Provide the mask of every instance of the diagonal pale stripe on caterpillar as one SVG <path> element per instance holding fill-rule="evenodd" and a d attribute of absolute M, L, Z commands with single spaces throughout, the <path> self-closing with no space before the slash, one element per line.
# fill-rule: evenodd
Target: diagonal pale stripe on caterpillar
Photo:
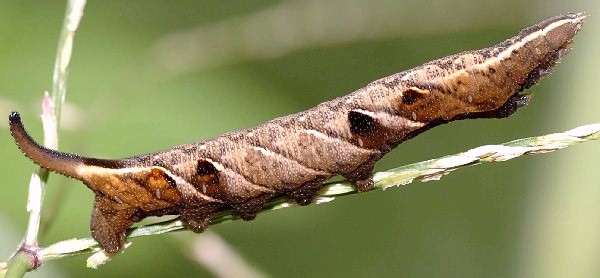
<path fill-rule="evenodd" d="M 232 132 L 208 140 L 174 147 L 168 150 L 116 160 L 98 159 L 50 150 L 39 145 L 28 135 L 17 112 L 13 112 L 9 118 L 11 134 L 25 155 L 44 168 L 83 181 L 96 195 L 91 227 L 93 236 L 108 253 L 117 253 L 125 243 L 125 231 L 135 223 L 148 216 L 178 215 L 187 228 L 199 233 L 208 227 L 210 217 L 221 210 L 232 208 L 246 220 L 253 219 L 267 201 L 279 195 L 288 195 L 301 204 L 308 204 L 325 181 L 335 175 L 340 175 L 355 183 L 361 192 L 373 189 L 372 173 L 375 162 L 399 144 L 431 128 L 454 120 L 470 118 L 499 118 L 508 117 L 529 101 L 529 95 L 519 94 L 547 75 L 554 65 L 571 50 L 572 41 L 586 17 L 581 14 L 568 14 L 550 18 L 523 30 L 515 36 L 489 48 L 461 53 L 436 60 L 415 68 L 374 81 L 350 94 L 321 104 L 309 110 L 275 119 L 256 127 Z"/>

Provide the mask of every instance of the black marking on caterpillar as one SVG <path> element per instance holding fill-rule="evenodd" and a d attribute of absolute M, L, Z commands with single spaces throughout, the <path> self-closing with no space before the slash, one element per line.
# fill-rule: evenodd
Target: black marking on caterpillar
<path fill-rule="evenodd" d="M 567 14 L 550 18 L 523 30 L 516 36 L 489 48 L 452 55 L 375 81 L 349 95 L 319 105 L 307 111 L 274 119 L 256 127 L 233 132 L 205 141 L 174 147 L 170 150 L 115 160 L 90 158 L 48 149 L 41 146 L 28 135 L 17 112 L 11 113 L 9 119 L 12 136 L 25 155 L 44 168 L 83 181 L 96 195 L 91 227 L 92 235 L 108 253 L 117 253 L 125 244 L 125 231 L 135 223 L 148 216 L 179 215 L 186 227 L 196 233 L 205 230 L 213 213 L 232 207 L 246 220 L 253 219 L 267 200 L 280 195 L 288 195 L 302 205 L 309 204 L 323 182 L 335 175 L 341 175 L 355 183 L 360 191 L 367 191 L 373 188 L 372 171 L 375 163 L 395 146 L 435 126 L 455 120 L 470 118 L 501 118 L 509 116 L 529 101 L 529 96 L 518 94 L 548 74 L 552 67 L 570 51 L 573 38 L 579 30 L 585 18 L 582 14 Z"/>
<path fill-rule="evenodd" d="M 348 112 L 348 119 L 350 127 L 350 131 L 355 134 L 360 135 L 367 135 L 375 131 L 377 124 L 376 119 L 364 112 L 360 111 L 353 110 L 353 111 Z"/>

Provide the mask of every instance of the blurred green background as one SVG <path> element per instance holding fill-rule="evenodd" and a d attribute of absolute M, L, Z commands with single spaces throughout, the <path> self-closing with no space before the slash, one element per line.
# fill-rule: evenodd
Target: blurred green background
<path fill-rule="evenodd" d="M 382 170 L 461 151 L 473 147 L 564 130 L 599 121 L 600 11 L 599 1 L 502 1 L 488 0 L 436 1 L 432 0 L 374 1 L 212 1 L 89 1 L 76 39 L 60 140 L 60 150 L 107 158 L 116 158 L 160 150 L 258 124 L 272 118 L 305 109 L 354 90 L 371 81 L 459 51 L 487 47 L 548 16 L 571 11 L 585 11 L 590 15 L 571 53 L 550 77 L 531 89 L 536 95 L 531 104 L 509 119 L 460 121 L 433 129 L 403 144 L 379 163 L 377 169 Z M 211 228 L 254 269 L 254 274 L 274 276 L 304 276 L 521 277 L 596 277 L 600 276 L 600 143 L 587 143 L 560 152 L 460 170 L 436 182 L 421 183 L 339 199 L 324 205 L 288 209 L 259 215 L 255 221 L 222 224 Z M 44 90 L 50 90 L 56 45 L 65 7 L 64 1 L 10 1 L 0 1 L 0 115 L 6 118 L 11 110 L 19 110 L 32 136 L 41 141 L 40 105 Z M 129 249 L 98 270 L 85 269 L 85 255 L 51 262 L 32 275 L 41 277 L 168 276 L 218 276 L 197 255 L 202 250 L 219 263 L 220 248 L 208 249 L 202 235 L 179 232 L 134 240 Z M 0 259 L 5 259 L 15 250 L 25 230 L 27 185 L 34 165 L 19 152 L 8 133 L 6 119 L 0 122 L 1 177 L 0 210 Z M 78 181 L 52 175 L 46 196 L 45 212 L 56 209 L 51 224 L 43 230 L 42 246 L 73 237 L 88 237 L 93 194 Z"/>

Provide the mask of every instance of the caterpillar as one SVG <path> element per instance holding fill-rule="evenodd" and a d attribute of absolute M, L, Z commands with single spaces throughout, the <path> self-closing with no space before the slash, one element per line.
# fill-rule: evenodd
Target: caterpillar
<path fill-rule="evenodd" d="M 505 118 L 530 101 L 530 95 L 521 93 L 539 81 L 571 50 L 572 40 L 583 24 L 586 15 L 571 13 L 549 18 L 522 30 L 515 36 L 489 48 L 464 52 L 429 62 L 421 66 L 376 80 L 348 95 L 326 102 L 306 111 L 274 119 L 256 127 L 230 132 L 208 140 L 177 146 L 164 151 L 115 160 L 91 158 L 44 148 L 28 135 L 17 112 L 12 112 L 9 117 L 10 132 L 23 153 L 41 167 L 81 181 L 96 194 L 91 221 L 91 234 L 108 253 L 118 253 L 126 242 L 125 231 L 135 223 L 149 216 L 178 215 L 188 230 L 200 233 L 208 227 L 211 215 L 225 209 L 233 209 L 245 220 L 252 220 L 267 201 L 277 196 L 287 195 L 301 205 L 309 204 L 324 182 L 337 174 L 356 184 L 358 191 L 370 191 L 373 187 L 372 173 L 375 163 L 399 144 L 433 127 L 455 120 L 473 118 Z"/>

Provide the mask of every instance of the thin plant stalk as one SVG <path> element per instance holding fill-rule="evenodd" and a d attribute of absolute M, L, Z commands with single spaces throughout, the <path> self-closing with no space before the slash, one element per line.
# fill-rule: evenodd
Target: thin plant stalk
<path fill-rule="evenodd" d="M 443 176 L 463 167 L 485 163 L 505 161 L 525 155 L 541 154 L 556 151 L 578 143 L 600 139 L 600 124 L 594 124 L 579 127 L 565 132 L 521 139 L 498 145 L 490 145 L 482 146 L 457 154 L 412 164 L 382 172 L 374 173 L 375 189 L 386 189 L 392 187 L 406 185 L 416 180 L 425 181 L 438 180 Z M 83 238 L 58 242 L 45 248 L 40 251 L 42 261 L 48 261 L 78 255 L 93 253 L 88 259 L 87 267 L 95 268 L 107 262 L 111 257 L 103 251 L 95 240 L 91 238 Z M 338 197 L 359 194 L 354 185 L 347 181 L 326 183 L 318 193 L 312 203 L 317 204 L 326 203 L 334 200 Z M 137 237 L 163 234 L 186 229 L 178 218 L 168 221 L 136 227 L 129 230 L 127 235 L 128 239 Z M 285 197 L 278 197 L 265 204 L 263 212 L 298 206 L 292 199 Z M 211 220 L 211 225 L 237 220 L 241 218 L 231 210 L 226 210 L 214 215 Z M 128 243 L 126 248 L 132 244 Z"/>
<path fill-rule="evenodd" d="M 44 146 L 53 149 L 58 149 L 58 129 L 60 121 L 62 104 L 65 102 L 66 88 L 72 52 L 74 36 L 83 15 L 86 0 L 68 0 L 65 16 L 59 40 L 53 75 L 53 82 L 51 94 L 45 93 L 42 109 L 42 118 L 44 130 Z M 12 257 L 7 267 L 6 277 L 23 277 L 25 273 L 38 267 L 43 263 L 39 256 L 38 237 L 44 192 L 49 175 L 48 169 L 39 168 L 31 177 L 27 207 L 29 214 L 29 219 L 25 237 L 19 248 Z"/>

